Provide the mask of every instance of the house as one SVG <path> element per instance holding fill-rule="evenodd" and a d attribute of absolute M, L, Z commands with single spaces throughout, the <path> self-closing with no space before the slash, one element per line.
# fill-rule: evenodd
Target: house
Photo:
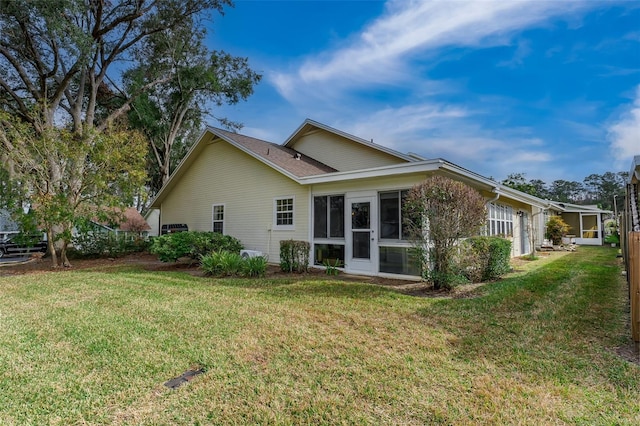
<path fill-rule="evenodd" d="M 158 224 L 185 223 L 190 230 L 222 232 L 240 239 L 247 249 L 256 250 L 266 254 L 271 262 L 279 261 L 279 241 L 292 239 L 310 241 L 312 248 L 311 258 L 314 264 L 321 265 L 326 259 L 339 259 L 347 272 L 368 275 L 417 276 L 419 272 L 411 258 L 411 244 L 403 233 L 402 205 L 404 194 L 414 185 L 436 173 L 465 183 L 480 191 L 487 200 L 488 216 L 487 235 L 504 235 L 512 240 L 512 257 L 532 252 L 542 221 L 532 219 L 549 209 L 550 202 L 510 188 L 442 159 L 425 159 L 413 154 L 404 154 L 311 120 L 306 119 L 282 145 L 208 126 L 152 202 L 151 208 L 160 211 Z"/>
<path fill-rule="evenodd" d="M 569 225 L 570 229 L 566 236 L 568 240 L 579 245 L 602 245 L 604 240 L 604 225 L 606 216 L 613 216 L 613 212 L 601 209 L 597 206 L 593 205 L 580 205 L 546 200 L 547 205 L 542 214 L 538 229 L 538 242 L 544 238 L 546 223 L 549 217 L 553 215 L 561 216 L 563 221 Z"/>
<path fill-rule="evenodd" d="M 146 222 L 149 226 L 149 229 L 146 236 L 152 237 L 159 236 L 161 227 L 160 220 L 160 210 L 156 208 L 150 209 L 145 213 L 143 217 Z"/>
<path fill-rule="evenodd" d="M 121 215 L 115 224 L 111 221 L 103 221 L 96 219 L 90 221 L 90 225 L 92 230 L 100 232 L 111 232 L 117 235 L 122 235 L 145 236 L 151 230 L 150 226 L 142 215 L 133 207 L 128 207 L 122 211 L 118 210 L 116 211 Z"/>

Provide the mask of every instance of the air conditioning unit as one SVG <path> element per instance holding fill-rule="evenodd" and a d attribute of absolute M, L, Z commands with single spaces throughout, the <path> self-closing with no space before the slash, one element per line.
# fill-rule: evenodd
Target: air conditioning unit
<path fill-rule="evenodd" d="M 240 253 L 241 257 L 244 258 L 249 258 L 263 256 L 263 254 L 261 251 L 253 250 L 241 250 Z"/>

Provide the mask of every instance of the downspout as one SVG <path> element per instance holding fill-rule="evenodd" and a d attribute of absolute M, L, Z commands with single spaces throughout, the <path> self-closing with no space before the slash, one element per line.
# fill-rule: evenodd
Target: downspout
<path fill-rule="evenodd" d="M 494 202 L 498 200 L 500 196 L 500 193 L 499 188 L 495 187 L 491 189 L 493 190 L 492 191 L 495 195 L 495 197 L 486 201 L 485 204 L 486 205 L 487 205 Z"/>

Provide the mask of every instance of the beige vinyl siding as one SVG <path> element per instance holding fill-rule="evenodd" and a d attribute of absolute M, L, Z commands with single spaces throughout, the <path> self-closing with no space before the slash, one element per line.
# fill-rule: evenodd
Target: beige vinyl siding
<path fill-rule="evenodd" d="M 320 184 L 313 185 L 312 189 L 313 195 L 334 194 L 341 194 L 355 192 L 377 191 L 375 192 L 400 189 L 409 189 L 414 185 L 424 180 L 427 176 L 424 174 L 417 174 L 413 175 L 409 175 L 393 177 L 377 178 L 371 178 Z"/>
<path fill-rule="evenodd" d="M 258 250 L 267 253 L 271 262 L 279 262 L 279 241 L 286 239 L 308 240 L 309 208 L 308 189 L 302 186 L 250 156 L 223 141 L 218 141 L 212 144 L 207 145 L 175 184 L 162 203 L 161 220 L 163 224 L 174 223 L 186 223 L 190 230 L 212 231 L 212 204 L 225 204 L 225 234 L 239 238 L 247 249 Z M 295 197 L 294 216 L 294 230 L 288 231 L 274 230 L 274 201 L 276 197 Z"/>
<path fill-rule="evenodd" d="M 339 171 L 349 171 L 404 163 L 405 161 L 394 156 L 332 133 L 322 130 L 316 130 L 299 138 L 291 147 L 302 154 L 313 158 Z"/>

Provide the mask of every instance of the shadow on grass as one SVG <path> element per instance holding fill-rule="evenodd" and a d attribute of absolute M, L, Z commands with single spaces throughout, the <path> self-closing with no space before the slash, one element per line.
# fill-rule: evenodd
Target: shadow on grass
<path fill-rule="evenodd" d="M 481 298 L 458 300 L 440 300 L 418 311 L 431 327 L 443 329 L 457 337 L 451 340 L 454 356 L 461 361 L 484 358 L 505 368 L 551 376 L 561 381 L 579 380 L 590 375 L 605 375 L 620 367 L 610 361 L 612 350 L 627 332 L 621 325 L 625 314 L 620 295 L 625 290 L 620 286 L 619 272 L 614 255 L 601 247 L 583 248 L 576 255 L 562 257 L 530 273 L 501 280 L 486 287 L 486 294 Z"/>
<path fill-rule="evenodd" d="M 292 278 L 280 279 L 270 279 L 258 278 L 254 279 L 226 278 L 220 278 L 216 279 L 211 279 L 211 284 L 217 286 L 251 289 L 270 296 L 286 298 L 309 297 L 320 297 L 343 298 L 366 299 L 377 297 L 389 297 L 395 295 L 399 296 L 399 293 L 390 289 L 380 286 L 370 284 L 347 281 L 319 280 L 311 280 L 307 279 L 297 280 Z"/>

